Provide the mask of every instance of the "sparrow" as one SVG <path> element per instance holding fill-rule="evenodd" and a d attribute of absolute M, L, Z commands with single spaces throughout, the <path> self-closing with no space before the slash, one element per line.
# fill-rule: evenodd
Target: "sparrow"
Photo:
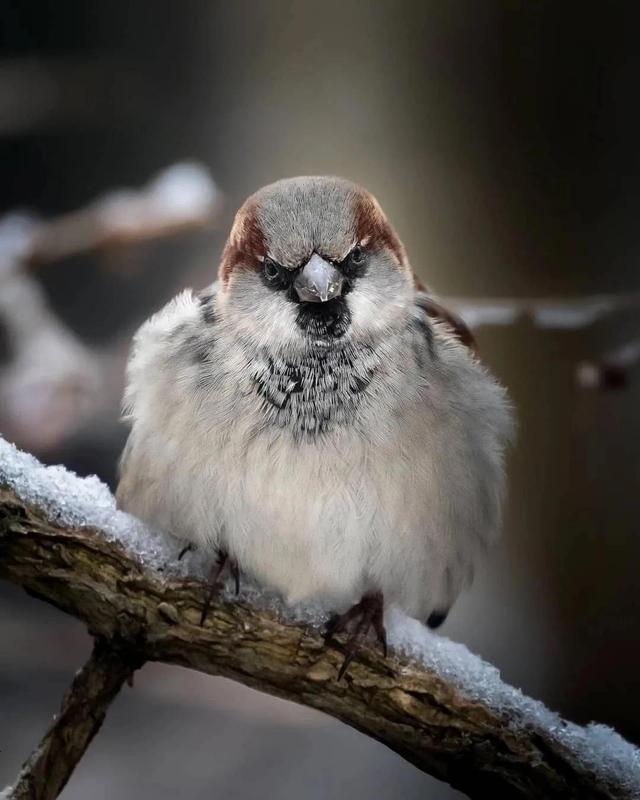
<path fill-rule="evenodd" d="M 338 177 L 297 177 L 270 184 L 252 195 L 238 211 L 221 259 L 218 281 L 202 292 L 183 291 L 136 332 L 127 370 L 123 415 L 132 428 L 123 454 L 117 497 L 120 508 L 212 555 L 212 587 L 227 563 L 237 579 L 238 568 L 294 604 L 313 601 L 334 612 L 326 636 L 348 633 L 341 677 L 369 632 L 376 634 L 386 654 L 384 608 L 388 603 L 435 628 L 443 622 L 460 591 L 470 582 L 477 558 L 498 535 L 505 484 L 504 454 L 513 432 L 513 417 L 508 395 L 479 361 L 468 328 L 416 280 L 403 245 L 374 197 L 360 186 Z"/>

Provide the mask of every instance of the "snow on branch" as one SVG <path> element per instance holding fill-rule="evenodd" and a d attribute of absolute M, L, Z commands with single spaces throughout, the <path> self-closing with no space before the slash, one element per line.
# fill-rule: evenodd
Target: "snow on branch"
<path fill-rule="evenodd" d="M 196 554 L 178 563 L 179 542 L 151 530 L 117 509 L 112 494 L 96 477 L 80 479 L 62 467 L 47 467 L 0 439 L 0 576 L 85 622 L 95 639 L 129 655 L 122 676 L 148 659 L 176 664 L 233 679 L 266 692 L 324 711 L 389 746 L 421 769 L 475 797 L 585 798 L 637 798 L 640 794 L 640 751 L 607 727 L 594 724 L 579 728 L 501 681 L 498 670 L 467 651 L 465 647 L 434 634 L 395 611 L 387 619 L 392 652 L 386 660 L 374 649 L 365 648 L 342 682 L 336 680 L 342 654 L 324 645 L 321 629 L 326 617 L 320 609 L 285 609 L 276 598 L 249 585 L 237 600 L 224 591 L 214 603 L 205 626 L 198 625 L 205 590 L 201 580 L 205 565 Z M 5 789 L 5 798 L 23 797 L 17 790 L 30 780 L 29 763 L 42 770 L 42 753 L 56 750 L 73 734 L 54 725 L 25 767 L 13 789 Z M 98 663 L 96 692 L 85 692 L 89 705 L 94 694 L 98 718 L 118 686 L 104 688 Z M 94 733 L 93 729 L 72 752 L 61 748 L 68 762 L 62 771 L 67 777 Z M 73 684 L 62 708 L 75 707 Z M 45 791 L 37 797 L 54 798 L 58 792 Z"/>
<path fill-rule="evenodd" d="M 625 310 L 640 308 L 640 291 L 621 294 L 604 294 L 573 298 L 473 298 L 447 297 L 446 301 L 464 320 L 470 328 L 475 330 L 487 326 L 510 326 L 522 321 L 527 321 L 540 329 L 575 330 L 591 326 L 600 320 Z"/>
<path fill-rule="evenodd" d="M 142 189 L 110 191 L 84 208 L 49 221 L 24 212 L 14 211 L 0 218 L 0 430 L 29 448 L 42 453 L 58 444 L 84 424 L 99 407 L 104 397 L 104 367 L 99 358 L 59 317 L 52 307 L 33 273 L 34 267 L 86 252 L 91 252 L 158 239 L 209 225 L 216 220 L 222 205 L 222 195 L 206 168 L 196 163 L 178 163 L 162 171 Z"/>
<path fill-rule="evenodd" d="M 9 257 L 18 262 L 35 266 L 48 264 L 77 254 L 149 241 L 204 227 L 212 223 L 221 210 L 222 194 L 205 167 L 195 162 L 186 162 L 173 165 L 162 171 L 141 189 L 119 189 L 110 191 L 85 207 L 46 222 L 25 213 L 14 212 L 0 221 L 0 261 Z"/>

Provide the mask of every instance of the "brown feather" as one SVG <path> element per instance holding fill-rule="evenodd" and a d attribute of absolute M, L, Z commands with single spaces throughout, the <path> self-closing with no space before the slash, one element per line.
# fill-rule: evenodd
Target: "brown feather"
<path fill-rule="evenodd" d="M 356 236 L 358 241 L 367 241 L 367 245 L 376 250 L 385 247 L 389 248 L 393 254 L 399 266 L 408 270 L 408 263 L 406 253 L 403 245 L 387 219 L 375 198 L 363 189 L 360 190 L 356 197 L 354 213 Z"/>
<path fill-rule="evenodd" d="M 445 323 L 458 340 L 465 345 L 473 350 L 477 349 L 475 338 L 468 326 L 460 316 L 445 307 L 431 295 L 425 292 L 418 278 L 415 285 L 418 289 L 416 296 L 416 304 L 421 307 L 429 317 Z"/>
<path fill-rule="evenodd" d="M 233 271 L 237 269 L 253 271 L 260 271 L 266 250 L 265 238 L 259 221 L 257 205 L 251 198 L 241 207 L 236 216 L 230 235 L 223 252 L 219 270 L 219 275 L 223 285 L 226 286 Z"/>

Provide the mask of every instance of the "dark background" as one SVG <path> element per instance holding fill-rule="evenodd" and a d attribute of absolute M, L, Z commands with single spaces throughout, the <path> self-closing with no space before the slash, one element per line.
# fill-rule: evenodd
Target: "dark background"
<path fill-rule="evenodd" d="M 29 207 L 49 217 L 74 209 L 115 185 L 138 186 L 171 162 L 193 158 L 208 166 L 227 199 L 215 228 L 119 253 L 78 257 L 37 271 L 51 306 L 85 344 L 115 364 L 101 411 L 40 457 L 114 480 L 115 462 L 126 434 L 117 421 L 126 344 L 136 325 L 180 288 L 211 283 L 232 214 L 246 195 L 265 183 L 287 175 L 332 173 L 358 180 L 375 193 L 395 224 L 417 273 L 440 293 L 474 296 L 555 296 L 638 291 L 640 125 L 637 103 L 640 67 L 633 3 L 473 2 L 195 2 L 3 2 L 0 20 L 0 210 Z M 443 634 L 463 642 L 499 667 L 505 679 L 577 721 L 597 719 L 640 743 L 640 607 L 637 601 L 640 493 L 639 392 L 638 373 L 620 391 L 596 392 L 575 385 L 574 365 L 638 335 L 638 312 L 629 311 L 585 331 L 539 331 L 526 324 L 480 331 L 480 348 L 486 362 L 509 388 L 518 410 L 520 437 L 510 460 L 511 489 L 505 536 L 447 622 Z M 62 797 L 73 798 L 274 797 L 453 797 L 455 793 L 427 778 L 379 745 L 324 717 L 219 680 L 152 665 L 120 699 Z M 11 780 L 57 706 L 62 691 L 89 648 L 79 624 L 3 585 L 0 590 L 0 785 Z"/>

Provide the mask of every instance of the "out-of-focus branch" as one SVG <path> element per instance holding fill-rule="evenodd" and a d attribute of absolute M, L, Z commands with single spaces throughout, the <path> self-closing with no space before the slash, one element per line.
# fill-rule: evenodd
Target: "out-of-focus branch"
<path fill-rule="evenodd" d="M 555 330 L 576 330 L 585 328 L 617 313 L 640 308 L 640 292 L 631 292 L 624 294 L 605 294 L 576 298 L 467 298 L 453 297 L 445 298 L 444 302 L 458 313 L 471 330 L 494 326 L 510 326 L 522 322 L 527 322 L 540 329 Z M 614 389 L 623 387 L 627 384 L 630 371 L 640 363 L 640 340 L 632 340 L 597 358 L 585 360 L 576 366 L 575 373 L 576 382 L 581 388 L 596 389 Z"/>
<path fill-rule="evenodd" d="M 640 307 L 640 292 L 632 292 L 624 294 L 604 294 L 573 298 L 475 298 L 447 297 L 442 300 L 454 309 L 473 330 L 490 326 L 509 326 L 525 320 L 538 328 L 546 329 L 569 330 L 587 327 L 600 320 L 619 312 Z"/>
<path fill-rule="evenodd" d="M 583 741 L 584 730 L 558 720 L 547 726 L 528 710 L 537 705 L 523 697 L 516 713 L 492 706 L 489 696 L 473 698 L 461 691 L 454 680 L 396 652 L 385 659 L 375 649 L 365 648 L 343 682 L 336 679 L 343 655 L 326 646 L 318 628 L 284 621 L 275 614 L 245 602 L 231 602 L 222 598 L 213 603 L 205 626 L 199 624 L 204 587 L 192 579 L 164 579 L 159 573 L 144 568 L 135 556 L 99 530 L 69 526 L 21 498 L 9 487 L 0 490 L 0 577 L 24 587 L 30 593 L 85 621 L 91 634 L 111 642 L 126 643 L 140 662 L 151 660 L 180 665 L 211 674 L 225 676 L 252 687 L 326 712 L 389 746 L 419 768 L 455 786 L 473 798 L 579 798 L 583 800 L 632 800 L 640 783 L 636 768 L 637 752 L 624 744 L 613 773 L 597 769 L 572 741 Z M 107 701 L 130 668 L 130 662 L 108 686 L 98 680 L 99 692 Z M 30 763 L 40 769 L 45 759 L 36 752 L 20 779 L 28 786 Z M 589 739 L 589 752 L 607 751 L 608 742 Z M 79 753 L 93 733 L 90 723 L 74 752 Z M 88 724 L 80 713 L 77 724 Z M 64 483 L 56 472 L 56 487 Z M 10 798 L 36 796 L 8 794 Z"/>
<path fill-rule="evenodd" d="M 49 221 L 43 221 L 35 217 L 18 213 L 10 214 L 0 221 L 0 262 L 34 266 L 46 265 L 74 255 L 140 243 L 206 227 L 214 223 L 222 207 L 222 195 L 206 168 L 196 163 L 183 163 L 174 165 L 162 171 L 144 187 L 138 190 L 123 189 L 110 191 L 84 208 Z"/>
<path fill-rule="evenodd" d="M 576 370 L 576 379 L 579 385 L 588 388 L 617 388 L 624 387 L 627 383 L 630 370 L 640 364 L 640 338 L 626 343 L 606 353 L 597 360 L 586 360 L 579 364 Z"/>
<path fill-rule="evenodd" d="M 81 253 L 104 250 L 161 238 L 213 224 L 222 205 L 221 194 L 208 172 L 201 164 L 186 163 L 175 165 L 163 171 L 142 189 L 113 191 L 83 209 L 47 222 L 24 213 L 15 212 L 0 219 L 0 431 L 30 448 L 43 452 L 55 446 L 84 423 L 97 410 L 104 395 L 104 382 L 100 360 L 56 314 L 30 269 Z"/>
<path fill-rule="evenodd" d="M 63 700 L 59 714 L 55 716 L 50 728 L 24 765 L 13 787 L 3 792 L 1 796 L 7 800 L 55 800 L 66 784 L 74 769 L 102 724 L 109 706 L 124 684 L 142 664 L 140 652 L 127 647 L 120 647 L 115 643 L 97 639 L 90 658 L 76 675 Z"/>
<path fill-rule="evenodd" d="M 9 261 L 2 262 L 2 228 L 0 224 L 0 371 L 0 429 L 4 435 L 42 453 L 57 444 L 80 427 L 101 404 L 105 394 L 100 362 L 97 357 L 56 314 L 34 276 Z"/>
<path fill-rule="evenodd" d="M 36 226 L 24 254 L 25 260 L 32 265 L 47 264 L 76 254 L 149 241 L 204 227 L 213 223 L 221 207 L 221 194 L 206 169 L 195 162 L 175 165 L 163 171 L 145 187 L 139 190 L 123 190 L 111 191 L 85 208 Z"/>

